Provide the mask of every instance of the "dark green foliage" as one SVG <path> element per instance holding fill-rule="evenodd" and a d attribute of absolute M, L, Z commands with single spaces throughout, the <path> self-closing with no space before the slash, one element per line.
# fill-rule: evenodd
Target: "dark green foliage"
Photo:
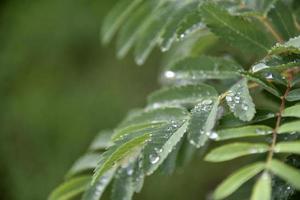
<path fill-rule="evenodd" d="M 292 1 L 287 2 L 274 0 L 240 1 L 153 1 L 153 4 L 146 1 L 133 1 L 126 7 L 127 0 L 122 0 L 105 21 L 103 30 L 105 43 L 112 37 L 118 27 L 127 20 L 120 32 L 118 45 L 123 48 L 118 54 L 124 56 L 130 48 L 134 47 L 135 62 L 142 65 L 153 49 L 158 45 L 162 51 L 168 51 L 173 43 L 174 47 L 168 53 L 172 59 L 166 59 L 162 77 L 163 88 L 151 94 L 146 107 L 130 115 L 113 131 L 112 140 L 108 142 L 109 148 L 99 157 L 97 166 L 82 164 L 73 168 L 80 170 L 95 166 L 91 183 L 84 192 L 83 200 L 98 199 L 109 182 L 113 179 L 111 199 L 131 199 L 134 193 L 140 191 L 145 177 L 151 175 L 158 169 L 162 171 L 173 171 L 180 153 L 189 151 L 187 145 L 182 145 L 186 138 L 191 145 L 205 152 L 205 162 L 222 162 L 252 155 L 257 161 L 240 168 L 221 183 L 212 195 L 212 199 L 226 199 L 245 184 L 253 189 L 247 198 L 253 200 L 265 200 L 276 199 L 279 190 L 286 190 L 286 198 L 295 194 L 300 188 L 300 172 L 296 165 L 291 165 L 284 159 L 292 154 L 300 154 L 300 143 L 296 134 L 300 131 L 299 82 L 296 77 L 299 73 L 300 38 L 295 15 L 292 11 L 286 12 L 291 6 Z M 216 42 L 203 44 L 201 39 L 213 34 Z M 215 140 L 219 146 L 206 152 L 206 147 Z M 264 113 L 259 106 L 273 104 L 275 109 L 264 108 Z M 186 52 L 176 58 L 176 54 L 182 51 Z M 290 186 L 283 186 L 278 178 Z M 222 145 L 222 140 L 229 140 L 226 144 Z M 61 186 L 54 193 L 61 192 Z M 247 184 L 250 179 L 254 184 Z M 292 192 L 287 191 L 291 185 Z M 100 193 L 95 192 L 100 187 Z M 206 44 L 210 48 L 203 48 Z"/>

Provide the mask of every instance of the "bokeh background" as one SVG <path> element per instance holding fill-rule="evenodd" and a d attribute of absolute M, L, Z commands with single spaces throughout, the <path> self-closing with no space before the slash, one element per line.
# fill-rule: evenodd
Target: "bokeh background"
<path fill-rule="evenodd" d="M 63 176 L 71 165 L 85 150 L 98 131 L 113 128 L 125 115 L 127 111 L 133 108 L 142 107 L 145 103 L 146 95 L 158 88 L 157 79 L 160 68 L 159 61 L 160 54 L 156 52 L 152 55 L 147 64 L 141 67 L 136 66 L 130 56 L 122 61 L 115 59 L 114 43 L 106 47 L 101 46 L 99 36 L 99 29 L 103 18 L 116 2 L 116 0 L 2 0 L 0 4 L 0 133 L 0 200 L 41 200 L 46 199 L 49 192 L 63 180 Z M 194 199 L 203 199 L 208 190 L 214 186 L 216 182 L 208 183 L 205 177 L 212 173 L 217 174 L 226 174 L 226 170 L 218 171 L 216 166 L 212 165 L 199 168 L 199 163 L 195 162 L 183 170 L 179 170 L 174 176 L 149 178 L 142 193 L 135 198 L 144 200 L 173 198 L 173 200 Z"/>

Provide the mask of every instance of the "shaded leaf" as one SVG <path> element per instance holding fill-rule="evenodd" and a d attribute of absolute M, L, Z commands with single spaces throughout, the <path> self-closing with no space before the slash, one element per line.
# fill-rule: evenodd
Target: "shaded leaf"
<path fill-rule="evenodd" d="M 164 32 L 162 35 L 161 40 L 162 38 L 161 45 L 160 43 L 162 52 L 169 50 L 172 44 L 176 39 L 176 32 L 183 20 L 184 22 L 185 18 L 185 17 L 195 9 L 199 3 L 197 2 L 192 2 L 179 7 L 178 5 L 179 9 L 178 7 L 175 12 L 167 24 Z M 182 2 L 183 4 L 185 3 L 183 2 Z"/>
<path fill-rule="evenodd" d="M 113 182 L 111 197 L 111 200 L 131 200 L 133 196 L 134 192 L 134 187 L 132 178 L 132 167 L 134 166 L 129 166 L 129 168 L 120 168 L 117 172 L 115 178 Z"/>
<path fill-rule="evenodd" d="M 263 31 L 259 30 L 255 23 L 242 17 L 238 16 L 232 16 L 225 10 L 215 4 L 211 3 L 204 3 L 200 8 L 201 14 L 204 21 L 207 25 L 215 34 L 244 51 L 250 52 L 260 56 L 266 54 L 268 51 L 269 47 L 271 47 L 272 43 L 267 35 Z"/>
<path fill-rule="evenodd" d="M 168 2 L 166 2 L 166 3 L 158 8 L 156 8 L 154 13 L 152 13 L 150 18 L 145 22 L 144 21 L 143 27 L 137 39 L 135 48 L 134 50 L 135 60 L 138 65 L 140 65 L 144 64 L 145 60 L 146 60 L 153 49 L 158 43 L 161 35 L 162 35 L 166 22 L 170 16 L 171 10 L 175 8 L 174 7 L 172 3 Z"/>
<path fill-rule="evenodd" d="M 102 32 L 102 42 L 104 43 L 108 43 L 112 38 L 119 27 L 126 19 L 132 12 L 143 0 L 120 0 L 117 5 L 113 8 L 105 19 L 103 23 L 102 29 L 101 34 Z"/>
<path fill-rule="evenodd" d="M 291 90 L 286 98 L 288 101 L 299 101 L 300 99 L 300 89 L 293 89 L 295 90 Z"/>
<path fill-rule="evenodd" d="M 102 196 L 105 190 L 111 181 L 115 173 L 116 168 L 111 168 L 103 174 L 95 181 L 90 185 L 89 186 L 83 195 L 82 200 L 99 200 Z"/>
<path fill-rule="evenodd" d="M 221 118 L 218 127 L 221 128 L 228 128 L 244 126 L 261 122 L 276 117 L 276 114 L 273 113 L 269 111 L 261 110 L 257 110 L 255 117 L 250 121 L 246 122 L 242 121 L 238 119 L 231 113 L 229 113 Z"/>
<path fill-rule="evenodd" d="M 79 176 L 81 177 L 76 177 L 69 180 L 65 182 L 58 187 L 50 194 L 49 199 L 50 200 L 66 200 L 71 199 L 76 196 L 83 192 L 87 187 L 90 184 L 91 178 L 90 176 Z"/>
<path fill-rule="evenodd" d="M 109 147 L 113 144 L 111 140 L 112 132 L 113 131 L 101 131 L 96 137 L 91 144 L 89 148 L 90 151 L 94 151 L 103 150 Z"/>
<path fill-rule="evenodd" d="M 268 15 L 274 26 L 274 27 L 280 34 L 283 38 L 284 40 L 288 40 L 290 38 L 294 37 L 298 34 L 299 34 L 295 25 L 293 17 L 292 12 L 289 8 L 289 7 L 285 5 L 282 1 L 277 1 L 277 3 L 273 6 Z"/>
<path fill-rule="evenodd" d="M 137 38 L 140 31 L 141 31 L 143 22 L 146 21 L 152 11 L 154 6 L 152 2 L 145 2 L 134 12 L 133 12 L 131 17 L 125 22 L 120 31 L 118 35 L 117 42 L 117 55 L 120 59 L 121 58 L 125 57 L 128 52 L 133 45 Z"/>
<path fill-rule="evenodd" d="M 95 169 L 100 159 L 100 154 L 98 153 L 90 153 L 83 156 L 76 161 L 68 172 L 66 176 L 69 177 L 73 176 L 79 173 L 83 172 L 87 170 L 91 170 Z"/>
<path fill-rule="evenodd" d="M 299 169 L 294 168 L 278 160 L 274 159 L 273 159 L 268 167 L 273 173 L 286 181 L 298 190 L 300 189 L 300 173 Z"/>

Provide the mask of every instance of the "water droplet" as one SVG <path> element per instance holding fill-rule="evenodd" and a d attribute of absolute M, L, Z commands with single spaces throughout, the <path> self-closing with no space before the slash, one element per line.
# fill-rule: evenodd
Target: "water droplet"
<path fill-rule="evenodd" d="M 258 128 L 258 129 L 255 130 L 258 135 L 265 135 L 267 132 L 264 130 Z"/>
<path fill-rule="evenodd" d="M 151 164 L 155 164 L 158 163 L 159 159 L 160 159 L 159 156 L 155 153 L 156 154 L 151 154 L 149 155 L 149 159 Z"/>
<path fill-rule="evenodd" d="M 162 153 L 163 149 L 161 148 L 159 148 L 155 147 L 154 150 L 158 153 Z"/>
<path fill-rule="evenodd" d="M 255 73 L 264 69 L 266 69 L 270 67 L 268 66 L 264 63 L 259 63 L 257 64 L 253 66 L 252 66 L 251 70 L 254 74 Z"/>
<path fill-rule="evenodd" d="M 172 71 L 166 71 L 164 74 L 164 76 L 168 79 L 174 78 L 175 77 L 175 73 Z"/>
<path fill-rule="evenodd" d="M 271 73 L 266 73 L 265 76 L 265 78 L 270 80 L 274 79 L 273 74 Z"/>
<path fill-rule="evenodd" d="M 127 173 L 130 177 L 132 175 L 134 171 L 132 167 L 128 167 L 130 168 L 127 168 Z"/>
<path fill-rule="evenodd" d="M 218 140 L 219 138 L 219 134 L 218 136 L 217 132 L 213 132 L 215 131 L 209 133 L 209 138 L 213 140 Z"/>
<path fill-rule="evenodd" d="M 249 109 L 249 106 L 246 104 L 242 104 L 242 108 L 245 112 L 246 111 Z"/>
<path fill-rule="evenodd" d="M 234 101 L 233 100 L 232 96 L 226 96 L 226 101 L 230 102 Z"/>

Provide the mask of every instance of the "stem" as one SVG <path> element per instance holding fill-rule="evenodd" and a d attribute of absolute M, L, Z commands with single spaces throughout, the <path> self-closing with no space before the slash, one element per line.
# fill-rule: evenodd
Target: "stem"
<path fill-rule="evenodd" d="M 275 38 L 279 43 L 283 43 L 284 42 L 283 38 L 279 35 L 273 27 L 271 23 L 270 22 L 267 17 L 263 16 L 261 16 L 257 18 L 264 24 L 264 25 L 267 29 Z"/>
<path fill-rule="evenodd" d="M 281 98 L 281 104 L 279 110 L 279 111 L 277 114 L 277 118 L 275 128 L 273 129 L 272 138 L 272 142 L 270 148 L 270 150 L 268 154 L 266 162 L 268 166 L 273 158 L 274 154 L 274 150 L 277 140 L 277 138 L 278 130 L 281 124 L 282 118 L 282 114 L 285 108 L 286 102 L 286 98 L 288 95 L 291 89 L 292 80 L 293 78 L 292 73 L 289 73 L 287 77 L 288 82 L 286 90 L 284 94 Z"/>

